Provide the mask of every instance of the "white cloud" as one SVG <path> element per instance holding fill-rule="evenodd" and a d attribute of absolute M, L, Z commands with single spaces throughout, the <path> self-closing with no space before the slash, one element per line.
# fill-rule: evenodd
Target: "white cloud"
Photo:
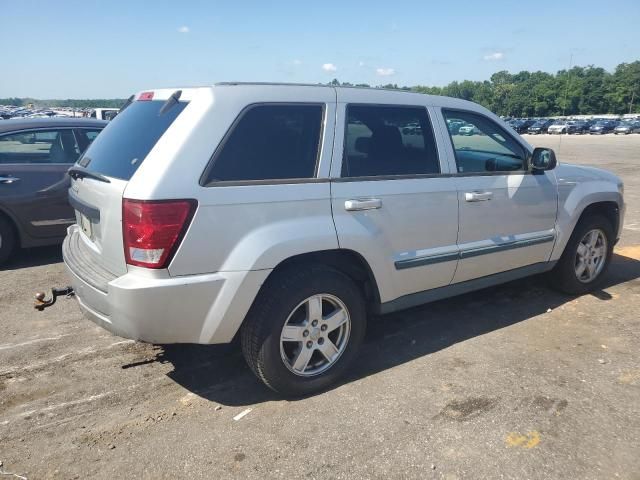
<path fill-rule="evenodd" d="M 187 26 L 180 26 L 177 31 L 180 33 L 185 33 L 185 34 L 190 32 L 190 28 Z"/>
<path fill-rule="evenodd" d="M 292 61 L 293 65 L 300 66 L 298 65 L 302 65 L 303 62 L 299 59 L 295 59 Z"/>
<path fill-rule="evenodd" d="M 391 76 L 396 74 L 394 73 L 396 73 L 394 68 L 383 68 L 381 67 L 376 69 L 376 74 L 379 76 Z"/>
<path fill-rule="evenodd" d="M 363 61 L 359 61 L 358 64 L 359 67 L 363 67 L 365 66 L 365 62 Z"/>
<path fill-rule="evenodd" d="M 504 58 L 504 53 L 502 52 L 494 52 L 484 56 L 483 59 L 487 61 L 494 61 L 503 60 Z"/>
<path fill-rule="evenodd" d="M 322 69 L 327 72 L 336 72 L 337 70 L 337 66 L 331 63 L 326 63 L 322 65 Z"/>

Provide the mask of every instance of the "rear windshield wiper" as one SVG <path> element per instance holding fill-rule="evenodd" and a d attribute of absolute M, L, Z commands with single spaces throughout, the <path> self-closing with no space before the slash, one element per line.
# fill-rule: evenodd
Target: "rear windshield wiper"
<path fill-rule="evenodd" d="M 120 108 L 119 112 L 117 113 L 120 113 L 126 109 L 126 108 L 132 104 L 135 97 L 135 95 L 131 95 Z"/>
<path fill-rule="evenodd" d="M 111 183 L 111 181 L 106 177 L 98 173 L 93 172 L 82 167 L 77 165 L 70 168 L 67 172 L 69 176 L 75 180 L 79 178 L 89 178 L 106 183 Z"/>
<path fill-rule="evenodd" d="M 168 111 L 176 104 L 177 104 L 182 93 L 182 91 L 180 90 L 176 90 L 163 105 L 160 110 L 158 114 L 159 117 Z"/>

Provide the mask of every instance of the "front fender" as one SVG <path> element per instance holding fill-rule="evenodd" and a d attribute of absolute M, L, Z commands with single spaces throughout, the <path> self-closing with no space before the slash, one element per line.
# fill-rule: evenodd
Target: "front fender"
<path fill-rule="evenodd" d="M 558 181 L 558 198 L 557 239 L 550 260 L 554 261 L 560 258 L 575 227 L 585 209 L 593 204 L 603 202 L 614 202 L 619 208 L 619 225 L 613 225 L 620 233 L 624 212 L 624 202 L 615 176 L 607 173 L 611 178 L 601 176 L 596 169 L 585 169 L 579 166 L 579 170 L 573 168 L 565 173 L 561 171 L 557 173 Z"/>

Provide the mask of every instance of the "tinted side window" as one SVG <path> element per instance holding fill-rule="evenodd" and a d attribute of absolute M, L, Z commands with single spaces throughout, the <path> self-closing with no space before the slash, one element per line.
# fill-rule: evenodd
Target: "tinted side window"
<path fill-rule="evenodd" d="M 21 163 L 19 164 L 30 163 L 38 164 L 47 163 L 73 163 L 78 159 L 80 151 L 72 129 L 64 130 L 44 130 L 23 132 L 5 135 L 0 137 L 0 164 Z"/>
<path fill-rule="evenodd" d="M 469 112 L 443 110 L 444 115 L 455 152 L 458 173 L 516 171 L 524 170 L 526 165 L 525 158 L 526 154 L 522 146 L 516 141 L 501 127 L 487 117 Z"/>
<path fill-rule="evenodd" d="M 205 176 L 204 184 L 222 181 L 239 181 L 313 178 L 315 174 L 320 140 L 323 111 L 322 105 L 276 105 L 270 104 L 254 106 L 245 111 L 233 127 L 214 156 L 212 164 Z"/>
<path fill-rule="evenodd" d="M 375 106 L 349 105 L 347 109 L 347 120 L 342 170 L 342 177 L 390 176 L 399 175 L 432 174 L 440 173 L 438 158 L 432 130 L 425 107 Z"/>

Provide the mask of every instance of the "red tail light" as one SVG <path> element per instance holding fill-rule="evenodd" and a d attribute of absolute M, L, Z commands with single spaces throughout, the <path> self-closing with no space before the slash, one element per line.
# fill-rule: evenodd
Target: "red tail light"
<path fill-rule="evenodd" d="M 154 94 L 154 92 L 144 92 L 140 94 L 138 98 L 138 101 L 149 101 L 153 100 Z"/>
<path fill-rule="evenodd" d="M 180 243 L 190 223 L 198 203 L 193 200 L 148 201 L 123 199 L 123 236 L 126 262 L 131 265 L 157 269 L 167 267 Z"/>

